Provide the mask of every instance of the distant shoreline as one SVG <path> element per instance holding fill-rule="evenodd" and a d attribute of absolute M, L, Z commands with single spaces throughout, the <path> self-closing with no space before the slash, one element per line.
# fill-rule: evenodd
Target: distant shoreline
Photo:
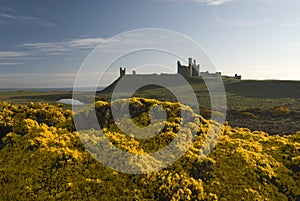
<path fill-rule="evenodd" d="M 69 92 L 73 91 L 73 87 L 63 87 L 59 88 L 0 88 L 0 92 L 19 92 L 17 91 L 23 92 L 27 92 L 25 91 L 32 92 Z M 84 87 L 80 88 L 80 91 L 90 91 L 94 89 L 93 87 Z M 106 87 L 99 87 L 98 86 L 97 91 L 99 91 L 105 88 Z"/>
<path fill-rule="evenodd" d="M 7 88 L 5 87 L 1 88 L 0 86 L 0 92 L 27 92 L 25 91 L 32 92 L 71 92 L 73 91 L 73 87 L 48 87 L 50 88 L 44 87 L 39 88 L 37 87 L 26 87 L 20 88 L 22 87 L 11 88 Z M 243 79 L 240 81 L 245 82 L 249 81 L 262 82 L 300 82 L 300 80 L 294 80 L 268 79 Z M 90 91 L 94 90 L 94 87 L 82 87 L 81 86 L 80 91 Z M 108 84 L 107 86 L 98 87 L 96 91 L 101 91 L 111 85 L 112 84 Z M 234 79 L 232 78 L 227 78 L 223 76 L 223 79 Z M 141 75 L 150 75 L 148 74 L 138 74 Z"/>

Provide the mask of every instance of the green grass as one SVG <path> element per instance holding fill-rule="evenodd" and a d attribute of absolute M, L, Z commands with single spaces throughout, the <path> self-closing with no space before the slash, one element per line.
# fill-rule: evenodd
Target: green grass
<path fill-rule="evenodd" d="M 226 93 L 227 101 L 227 116 L 226 120 L 233 126 L 250 128 L 253 130 L 262 130 L 271 134 L 281 133 L 282 134 L 287 134 L 294 133 L 300 129 L 300 81 L 262 80 L 264 81 L 252 80 L 239 80 L 227 78 L 223 78 L 223 81 Z M 210 96 L 204 81 L 200 78 L 187 78 L 187 80 L 192 87 L 197 97 L 200 108 L 200 114 L 206 118 L 210 118 Z M 133 96 L 147 98 L 152 98 L 164 101 L 177 101 L 170 91 L 164 88 L 154 85 L 149 85 L 141 88 L 133 94 Z M 97 98 L 103 100 L 109 101 L 115 85 L 117 84 L 118 79 L 104 90 L 97 93 Z M 288 115 L 274 118 L 272 115 L 272 109 L 277 106 L 283 106 L 289 108 L 292 112 Z M 249 114 L 245 115 L 249 111 L 256 113 L 255 115 Z M 215 94 L 218 95 L 218 91 L 214 91 Z M 148 79 L 145 74 L 144 79 Z M 179 88 L 183 86 L 173 86 Z"/>
<path fill-rule="evenodd" d="M 252 80 L 239 80 L 227 78 L 223 78 L 223 82 L 225 87 L 227 100 L 227 121 L 233 126 L 244 127 L 261 130 L 274 134 L 278 131 L 283 134 L 294 133 L 300 129 L 300 81 L 262 80 L 264 81 Z M 15 92 L 0 92 L 0 102 L 5 101 L 20 104 L 25 104 L 29 102 L 46 102 L 51 104 L 55 104 L 59 100 L 63 98 L 72 98 L 72 92 L 60 92 L 56 91 L 50 92 L 21 91 Z M 204 81 L 200 78 L 186 78 L 193 89 L 197 97 L 201 111 L 199 112 L 206 118 L 210 118 L 210 96 Z M 150 98 L 162 101 L 168 101 L 177 102 L 176 98 L 168 89 L 155 85 L 147 85 L 137 90 L 133 95 L 137 97 Z M 110 101 L 113 90 L 119 79 L 116 79 L 113 83 L 103 90 L 96 93 L 96 100 L 101 100 Z M 283 106 L 288 108 L 292 111 L 290 115 L 277 118 L 273 118 L 270 112 L 275 106 Z M 90 103 L 94 101 L 91 94 L 88 93 L 81 97 L 80 102 Z M 244 115 L 240 114 L 251 111 L 257 116 L 257 119 L 251 119 L 252 114 Z M 148 76 L 154 75 L 138 75 L 146 80 Z M 183 86 L 174 86 L 174 88 L 180 88 Z M 162 75 L 165 76 L 175 76 L 173 75 Z"/>
<path fill-rule="evenodd" d="M 225 87 L 227 99 L 228 108 L 231 109 L 259 108 L 268 109 L 278 105 L 283 105 L 295 110 L 300 110 L 300 81 L 291 81 L 269 80 L 257 81 L 259 80 L 238 80 L 226 78 L 223 78 L 223 82 Z M 173 95 L 171 95 L 169 91 L 161 87 L 145 86 L 137 91 L 134 96 L 150 98 L 154 98 L 159 100 L 176 101 Z M 204 81 L 200 78 L 186 78 L 194 90 L 200 104 L 204 107 L 210 107 L 210 100 L 208 91 Z M 98 97 L 104 99 L 109 100 L 114 87 L 118 80 L 116 80 L 104 90 L 98 93 Z"/>
<path fill-rule="evenodd" d="M 228 103 L 229 108 L 236 108 L 240 109 L 247 108 L 254 108 L 269 109 L 275 106 L 279 105 L 283 105 L 291 109 L 296 110 L 300 110 L 300 81 L 290 81 L 268 80 L 263 81 L 251 80 L 244 80 L 232 82 L 231 80 L 224 80 L 224 85 L 225 85 Z"/>
<path fill-rule="evenodd" d="M 239 80 L 224 78 L 223 81 L 225 87 L 227 99 L 227 104 L 229 109 L 239 109 L 254 108 L 269 109 L 275 106 L 282 105 L 294 110 L 300 110 L 300 81 L 289 81 L 269 80 L 265 81 L 249 80 Z M 24 104 L 30 102 L 43 102 L 54 103 L 63 98 L 72 98 L 72 92 L 59 92 L 55 91 L 51 92 L 21 91 L 15 92 L 0 92 L 0 101 L 5 101 Z M 176 101 L 176 99 L 170 91 L 164 88 L 154 85 L 150 86 L 146 86 L 139 89 L 134 95 L 138 97 L 152 98 L 164 101 Z M 202 107 L 210 107 L 210 100 L 208 91 L 204 82 L 201 78 L 187 78 L 188 81 L 194 90 L 199 102 Z M 110 100 L 113 89 L 118 80 L 118 79 L 105 89 L 103 91 L 97 92 L 97 99 Z M 86 101 L 90 101 L 88 96 L 85 96 Z M 174 87 L 180 87 L 179 85 Z"/>
<path fill-rule="evenodd" d="M 250 80 L 239 80 L 224 78 L 223 81 L 225 87 L 228 107 L 230 109 L 239 109 L 254 108 L 269 109 L 275 106 L 280 105 L 286 106 L 293 110 L 300 110 L 300 81 L 290 81 L 268 80 L 264 81 Z M 23 91 L 18 91 L 16 92 L 0 92 L 0 101 L 5 101 L 24 104 L 30 102 L 43 102 L 54 103 L 60 99 L 65 98 L 72 98 L 72 92 L 59 92 L 55 91 L 49 92 Z M 154 85 L 150 86 L 146 86 L 139 89 L 134 95 L 139 97 L 152 98 L 164 101 L 176 101 L 176 99 L 170 91 L 164 88 Z M 188 81 L 194 90 L 199 102 L 202 107 L 210 107 L 210 100 L 208 91 L 204 82 L 201 78 L 187 78 Z M 109 100 L 114 87 L 118 80 L 118 79 L 105 89 L 103 91 L 97 92 L 97 99 Z M 87 102 L 89 97 L 85 96 Z M 179 85 L 174 87 L 180 87 Z"/>
<path fill-rule="evenodd" d="M 0 102 L 7 101 L 5 102 L 10 102 L 18 104 L 26 104 L 30 102 L 44 102 L 51 103 L 51 104 L 55 103 L 59 100 L 65 98 L 71 98 L 72 96 L 72 92 L 60 92 L 54 91 L 46 92 L 26 91 L 18 91 L 14 92 L 0 92 Z"/>

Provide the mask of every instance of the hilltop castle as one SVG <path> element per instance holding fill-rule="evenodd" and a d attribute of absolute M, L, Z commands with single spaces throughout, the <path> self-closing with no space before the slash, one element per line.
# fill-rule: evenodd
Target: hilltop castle
<path fill-rule="evenodd" d="M 181 65 L 180 61 L 177 61 L 177 73 L 185 77 L 197 77 L 201 76 L 210 77 L 221 77 L 221 72 L 209 73 L 208 71 L 204 72 L 200 72 L 200 65 L 198 64 L 196 64 L 196 60 L 191 58 L 188 58 L 188 66 Z"/>
<path fill-rule="evenodd" d="M 188 64 L 186 67 L 185 65 L 181 65 L 180 61 L 177 61 L 177 74 L 179 74 L 185 77 L 201 77 L 199 76 L 206 77 L 216 77 L 220 78 L 222 77 L 226 78 L 241 79 L 241 75 L 237 75 L 236 73 L 234 77 L 230 76 L 222 76 L 221 72 L 210 73 L 209 71 L 204 72 L 200 72 L 200 65 L 198 64 L 196 64 L 196 60 L 191 58 L 188 58 Z M 123 77 L 125 74 L 126 76 L 126 68 L 120 68 L 120 77 Z M 132 73 L 133 75 L 137 75 L 135 70 L 133 70 Z"/>
<path fill-rule="evenodd" d="M 185 77 L 191 77 L 195 76 L 199 77 L 200 75 L 200 65 L 198 64 L 197 66 L 196 61 L 194 58 L 194 62 L 192 58 L 188 58 L 188 66 L 181 65 L 180 61 L 177 61 L 177 73 L 180 74 Z"/>

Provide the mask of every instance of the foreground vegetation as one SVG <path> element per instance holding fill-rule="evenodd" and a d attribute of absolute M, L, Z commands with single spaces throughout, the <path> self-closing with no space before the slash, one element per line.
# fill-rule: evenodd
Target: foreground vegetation
<path fill-rule="evenodd" d="M 170 166 L 159 171 L 151 173 L 134 175 L 118 172 L 104 166 L 95 160 L 82 144 L 73 124 L 71 111 L 63 109 L 61 105 L 52 105 L 37 103 L 30 103 L 26 105 L 16 105 L 4 102 L 0 106 L 0 127 L 2 143 L 0 153 L 0 200 L 147 200 L 281 200 L 296 200 L 300 194 L 300 132 L 287 136 L 272 136 L 260 131 L 253 132 L 245 128 L 233 128 L 227 125 L 223 128 L 217 145 L 206 158 L 200 159 L 202 147 L 207 146 L 204 142 L 210 125 L 216 130 L 221 127 L 218 123 L 209 121 L 196 114 L 191 114 L 199 118 L 197 134 L 190 148 L 180 159 Z M 155 152 L 171 142 L 177 136 L 176 132 L 181 125 L 180 108 L 191 113 L 189 108 L 178 103 L 162 102 L 155 100 L 134 98 L 130 101 L 131 115 L 135 122 L 142 127 L 150 124 L 148 112 L 151 105 L 161 105 L 165 108 L 168 114 L 164 129 L 156 136 L 147 140 L 136 139 L 121 132 L 110 117 L 110 104 L 100 101 L 95 104 L 98 119 L 106 138 L 115 146 L 130 153 L 137 154 Z M 94 135 L 95 130 L 91 129 L 82 139 L 94 143 L 103 139 Z M 76 114 L 78 118 L 89 118 L 90 110 L 86 110 Z M 137 167 L 143 169 L 148 167 Z M 128 99 L 122 102 L 127 103 Z"/>

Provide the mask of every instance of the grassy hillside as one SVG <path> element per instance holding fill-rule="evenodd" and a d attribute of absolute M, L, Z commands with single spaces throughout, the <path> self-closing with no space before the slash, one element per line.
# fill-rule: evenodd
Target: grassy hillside
<path fill-rule="evenodd" d="M 4 102 L 3 101 L 21 104 L 26 104 L 30 102 L 38 102 L 55 103 L 59 100 L 65 98 L 71 98 L 72 96 L 72 92 L 53 91 L 45 92 L 41 92 L 30 90 L 32 91 L 24 90 L 20 90 L 18 91 L 4 92 L 0 92 L 0 102 Z"/>
<path fill-rule="evenodd" d="M 261 81 L 253 80 L 239 80 L 223 78 L 227 99 L 228 107 L 226 119 L 232 127 L 246 127 L 252 130 L 261 130 L 273 134 L 290 134 L 294 133 L 300 129 L 300 81 L 290 81 L 268 80 Z M 16 92 L 0 92 L 0 101 L 5 101 L 24 104 L 31 102 L 41 102 L 54 103 L 63 98 L 72 98 L 72 92 L 44 92 L 22 91 Z M 200 78 L 187 78 L 187 80 L 194 90 L 199 102 L 201 115 L 208 119 L 210 118 L 210 98 L 204 81 Z M 149 85 L 139 89 L 133 96 L 137 97 L 152 98 L 163 101 L 177 101 L 173 94 L 169 90 L 155 85 L 149 86 Z M 118 79 L 102 91 L 97 92 L 96 100 L 102 100 L 109 101 L 115 85 L 118 81 Z M 94 102 L 88 94 L 82 97 L 82 102 Z M 284 108 L 282 113 L 275 112 L 280 107 Z M 145 80 L 150 75 L 144 75 Z M 173 86 L 179 88 L 181 86 Z M 289 110 L 289 112 L 284 111 Z"/>
<path fill-rule="evenodd" d="M 292 109 L 300 109 L 300 91 L 300 81 L 291 81 L 269 80 L 239 80 L 227 78 L 223 78 L 223 81 L 227 96 L 228 103 L 228 107 L 231 108 L 245 109 L 246 108 L 256 108 L 269 109 L 277 105 L 284 105 L 289 107 Z M 172 99 L 173 98 L 168 96 L 169 92 L 161 87 L 155 86 L 145 86 L 138 91 L 134 96 L 139 96 L 159 99 L 166 100 Z M 208 93 L 206 85 L 202 78 L 195 77 L 191 78 L 186 78 L 187 80 L 194 90 L 198 98 L 204 100 L 208 98 Z M 109 98 L 113 90 L 119 79 L 116 79 L 113 83 L 103 90 L 98 93 L 101 98 Z M 204 106 L 209 106 L 208 100 L 200 103 Z M 145 79 L 147 79 L 147 75 L 144 75 Z M 130 75 L 126 76 L 134 77 Z"/>
<path fill-rule="evenodd" d="M 223 81 L 226 93 L 228 110 L 226 120 L 234 127 L 244 127 L 251 128 L 251 130 L 262 130 L 271 134 L 290 134 L 300 130 L 300 81 L 294 81 L 266 80 L 261 81 L 255 80 L 239 80 L 227 78 L 223 78 Z M 203 79 L 195 77 L 191 78 L 187 78 L 187 80 L 194 90 L 198 99 L 199 105 L 201 110 L 200 114 L 209 119 L 210 117 L 210 99 L 208 90 Z M 140 88 L 133 96 L 138 97 L 153 98 L 164 101 L 177 101 L 170 91 L 164 88 L 154 85 Z M 98 100 L 109 100 L 115 85 L 117 84 L 118 80 L 112 83 L 112 84 L 102 91 L 98 92 Z M 276 112 L 280 106 L 284 110 L 290 110 L 287 112 Z M 146 80 L 148 75 L 138 75 L 143 76 Z M 129 77 L 134 77 L 130 75 L 126 75 Z"/>
<path fill-rule="evenodd" d="M 204 160 L 199 157 L 208 146 L 204 140 L 208 135 L 208 128 L 212 127 L 216 132 L 221 127 L 218 123 L 208 121 L 196 114 L 190 114 L 201 119 L 198 123 L 193 123 L 198 129 L 194 140 L 187 152 L 175 163 L 159 171 L 143 174 L 128 174 L 115 171 L 99 163 L 86 150 L 79 139 L 79 133 L 74 131 L 71 112 L 60 107 L 44 104 L 15 105 L 3 102 L 0 106 L 0 125 L 2 133 L 0 155 L 0 187 L 1 195 L 0 200 L 163 200 L 263 200 L 294 201 L 300 198 L 300 132 L 287 136 L 270 136 L 263 132 L 252 132 L 248 129 L 242 128 L 233 128 L 227 125 L 223 128 L 217 145 Z M 149 125 L 149 116 L 147 112 L 151 105 L 162 105 L 169 113 L 164 129 L 156 136 L 148 139 L 137 139 L 123 133 L 118 129 L 113 121 L 105 121 L 111 119 L 109 110 L 111 104 L 99 101 L 95 105 L 99 121 L 106 136 L 98 137 L 96 130 L 92 129 L 80 134 L 84 142 L 96 144 L 107 138 L 116 147 L 136 155 L 158 151 L 177 137 L 177 131 L 180 127 L 181 118 L 177 112 L 178 107 L 190 113 L 189 108 L 178 103 L 162 102 L 156 100 L 142 99 L 131 99 L 130 108 L 134 108 L 132 115 L 135 122 L 141 126 Z M 145 171 L 152 164 L 155 159 L 149 158 L 149 163 L 145 161 L 144 165 L 135 167 Z M 80 118 L 89 118 L 90 110 L 86 110 L 75 115 Z M 101 155 L 103 150 L 99 146 L 99 150 L 94 150 L 94 156 Z M 118 163 L 118 158 L 110 157 L 111 162 Z M 125 104 L 129 100 L 123 100 Z"/>

